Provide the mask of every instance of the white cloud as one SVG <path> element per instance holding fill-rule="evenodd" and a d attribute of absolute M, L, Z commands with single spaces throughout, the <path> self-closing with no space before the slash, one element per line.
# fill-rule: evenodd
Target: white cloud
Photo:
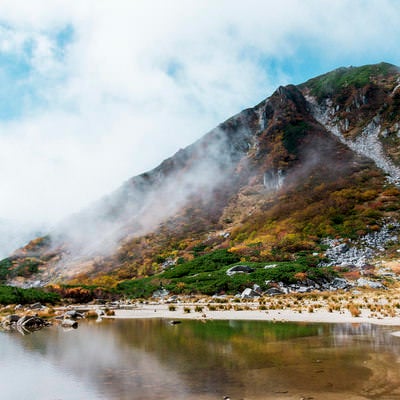
<path fill-rule="evenodd" d="M 27 95 L 29 108 L 18 120 L 0 122 L 0 181 L 3 189 L 0 198 L 0 217 L 35 223 L 51 223 L 77 210 L 117 187 L 129 177 L 152 167 L 242 108 L 251 106 L 270 94 L 277 85 L 290 82 L 293 77 L 285 70 L 284 65 L 294 65 L 291 70 L 302 76 L 315 70 L 316 58 L 320 68 L 361 63 L 381 61 L 384 56 L 390 54 L 393 61 L 400 59 L 396 41 L 400 34 L 398 4 L 394 1 L 200 1 L 94 1 L 38 0 L 34 2 L 3 0 L 0 5 L 0 54 L 22 52 L 28 40 L 32 41 L 32 50 L 28 60 L 31 70 L 25 84 L 34 91 L 34 96 Z M 72 39 L 61 49 L 56 35 L 67 26 L 72 26 Z"/>

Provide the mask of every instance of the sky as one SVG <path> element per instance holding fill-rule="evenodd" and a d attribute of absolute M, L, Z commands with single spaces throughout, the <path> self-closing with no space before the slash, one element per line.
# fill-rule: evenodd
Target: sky
<path fill-rule="evenodd" d="M 102 196 L 115 190 L 130 177 L 154 168 L 163 160 L 194 141 L 226 119 L 245 108 L 253 106 L 270 95 L 280 85 L 298 83 L 341 66 L 360 65 L 384 61 L 400 65 L 400 3 L 396 0 L 329 0 L 245 0 L 197 0 L 125 0 L 0 0 L 0 254 L 16 244 L 20 233 L 48 229 L 69 215 L 87 207 Z"/>

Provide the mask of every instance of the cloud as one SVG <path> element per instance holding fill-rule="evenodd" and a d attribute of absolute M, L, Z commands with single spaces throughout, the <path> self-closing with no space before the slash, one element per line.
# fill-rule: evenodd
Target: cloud
<path fill-rule="evenodd" d="M 4 89 L 0 98 L 0 176 L 2 191 L 0 198 L 0 217 L 20 221 L 28 225 L 53 224 L 71 213 L 76 212 L 117 187 L 130 177 L 153 167 L 180 148 L 189 144 L 222 121 L 243 108 L 254 105 L 270 94 L 277 85 L 303 80 L 337 66 L 381 61 L 400 62 L 396 40 L 400 33 L 398 4 L 394 1 L 254 1 L 167 1 L 92 1 L 40 0 L 33 2 L 3 0 L 0 5 L 0 82 Z"/>

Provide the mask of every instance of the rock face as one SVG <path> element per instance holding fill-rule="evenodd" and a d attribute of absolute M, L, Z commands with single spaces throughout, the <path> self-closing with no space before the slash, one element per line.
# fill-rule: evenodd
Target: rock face
<path fill-rule="evenodd" d="M 324 104 L 317 104 L 314 99 L 310 98 L 310 103 L 312 107 L 314 117 L 330 132 L 339 138 L 342 142 L 357 153 L 373 160 L 379 168 L 383 169 L 389 176 L 389 181 L 400 184 L 400 168 L 386 155 L 380 136 L 387 137 L 387 128 L 383 128 L 380 122 L 379 111 L 367 125 L 362 128 L 360 134 L 354 138 L 348 138 L 345 134 L 351 130 L 349 119 L 342 120 L 338 118 L 337 113 L 332 107 L 332 103 L 326 100 Z"/>
<path fill-rule="evenodd" d="M 118 280 L 150 275 L 174 266 L 179 259 L 187 259 L 200 251 L 199 246 L 208 251 L 231 247 L 250 261 L 289 259 L 288 253 L 300 251 L 317 245 L 316 241 L 325 238 L 329 247 L 327 265 L 348 264 L 363 265 L 397 236 L 388 227 L 399 220 L 399 193 L 394 185 L 400 183 L 400 74 L 398 68 L 388 63 L 356 68 L 342 68 L 299 85 L 280 87 L 269 97 L 254 107 L 247 109 L 228 119 L 196 142 L 181 150 L 152 170 L 130 179 L 116 191 L 67 221 L 56 229 L 51 239 L 36 239 L 14 253 L 4 264 L 6 279 L 15 284 L 41 284 L 62 279 L 67 280 L 84 273 L 90 278 L 116 273 Z M 361 240 L 353 242 L 356 232 L 350 232 L 352 224 L 356 224 Z M 343 234 L 345 242 L 339 243 L 328 237 L 338 237 Z M 37 265 L 38 272 L 32 273 L 26 265 Z M 380 230 L 368 236 L 365 232 Z M 229 273 L 247 273 L 233 270 Z"/>
<path fill-rule="evenodd" d="M 384 224 L 380 230 L 360 237 L 358 240 L 354 241 L 350 240 L 346 243 L 338 243 L 337 240 L 327 239 L 324 240 L 324 244 L 328 245 L 329 247 L 325 254 L 329 261 L 321 264 L 326 266 L 341 265 L 354 265 L 360 268 L 368 264 L 369 261 L 376 255 L 383 252 L 387 244 L 397 242 L 400 229 L 400 224 L 396 221 L 392 221 Z"/>
<path fill-rule="evenodd" d="M 280 169 L 276 170 L 274 169 L 270 169 L 264 173 L 263 180 L 264 187 L 269 191 L 276 191 L 280 189 L 283 185 L 284 181 L 284 174 L 283 170 Z"/>

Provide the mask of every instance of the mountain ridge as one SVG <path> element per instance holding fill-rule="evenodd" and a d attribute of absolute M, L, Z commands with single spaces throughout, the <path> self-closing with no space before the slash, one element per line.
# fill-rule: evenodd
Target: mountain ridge
<path fill-rule="evenodd" d="M 189 262 L 199 255 L 224 250 L 247 262 L 295 261 L 299 252 L 317 253 L 323 258 L 321 243 L 324 238 L 335 236 L 350 240 L 381 228 L 390 220 L 397 220 L 400 203 L 400 193 L 397 188 L 399 165 L 397 154 L 400 113 L 398 97 L 399 68 L 383 62 L 375 65 L 339 69 L 312 79 L 302 84 L 279 87 L 272 95 L 255 106 L 242 111 L 224 122 L 191 145 L 179 151 L 151 171 L 129 179 L 115 192 L 73 218 L 52 235 L 51 242 L 39 238 L 14 253 L 3 268 L 5 279 L 14 284 L 43 284 L 59 281 L 117 284 L 122 281 L 157 275 L 178 262 Z M 28 260 L 37 266 L 24 266 L 21 273 L 15 273 Z"/>

